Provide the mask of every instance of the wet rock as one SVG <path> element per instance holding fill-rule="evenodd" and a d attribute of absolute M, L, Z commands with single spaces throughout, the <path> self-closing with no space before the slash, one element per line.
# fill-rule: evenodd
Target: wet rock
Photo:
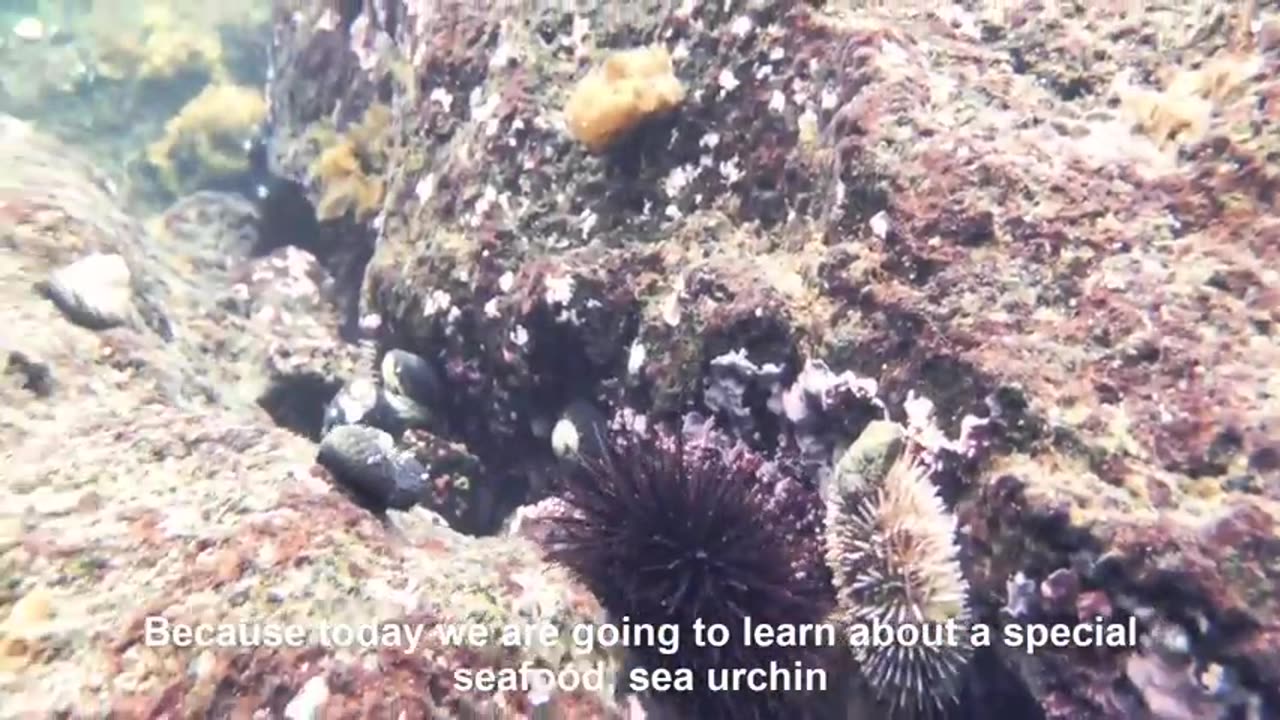
<path fill-rule="evenodd" d="M 1278 414 L 1273 387 L 1275 278 L 1260 270 L 1276 261 L 1270 102 L 1277 92 L 1274 52 L 1246 79 L 1205 88 L 1204 142 L 1176 148 L 1136 132 L 1108 88 L 1192 74 L 1202 80 L 1226 58 L 1225 15 L 1209 6 L 1183 14 L 1147 7 L 1139 17 L 1094 4 L 980 17 L 961 9 L 863 8 L 854 15 L 828 5 L 765 2 L 743 7 L 696 3 L 671 13 L 653 3 L 624 20 L 607 10 L 526 13 L 537 39 L 512 34 L 507 15 L 394 2 L 323 21 L 325 5 L 304 3 L 277 30 L 273 152 L 283 174 L 318 201 L 308 170 L 322 151 L 314 140 L 346 133 L 376 103 L 391 107 L 383 212 L 363 222 L 324 221 L 318 233 L 376 249 L 363 279 L 362 302 L 388 320 L 385 344 L 430 358 L 448 389 L 436 440 L 465 446 L 507 509 L 526 505 L 544 485 L 550 433 L 567 404 L 581 397 L 606 410 L 625 404 L 672 417 L 694 409 L 762 449 L 802 449 L 815 476 L 872 420 L 906 420 L 909 441 L 925 445 L 942 466 L 939 489 L 961 518 L 976 598 L 1001 598 L 1020 572 L 1039 606 L 1039 585 L 1056 570 L 1101 557 L 1117 558 L 1052 611 L 1070 617 L 1109 600 L 1118 618 L 1136 603 L 1211 617 L 1244 617 L 1224 648 L 1251 689 L 1278 687 L 1275 590 L 1273 487 L 1253 495 L 1259 510 L 1206 533 L 1201 525 L 1243 492 L 1221 480 L 1267 466 Z M 594 156 L 567 132 L 556 112 L 582 71 L 615 50 L 656 41 L 669 48 L 686 94 L 677 112 Z M 1140 692 L 1119 692 L 1132 651 L 1087 654 L 1067 648 L 999 662 L 1015 668 L 1048 717 L 1118 719 L 1144 713 Z M 409 65 L 388 74 L 368 31 L 377 26 Z M 968 450 L 987 443 L 997 454 L 981 463 Z M 438 41 L 441 23 L 466 41 Z"/>
<path fill-rule="evenodd" d="M 123 257 L 117 254 L 94 253 L 56 271 L 42 289 L 47 295 L 71 321 L 91 329 L 100 330 L 122 325 L 129 320 L 132 310 L 131 272 Z"/>
<path fill-rule="evenodd" d="M 427 470 L 410 454 L 398 449 L 393 438 L 382 430 L 356 425 L 343 425 L 328 431 L 320 444 L 317 462 L 331 472 L 335 480 L 361 501 L 373 509 L 381 511 L 389 508 L 403 510 L 413 506 L 425 497 L 427 485 Z"/>
<path fill-rule="evenodd" d="M 440 516 L 422 507 L 380 515 L 363 511 L 334 489 L 328 470 L 314 463 L 316 444 L 274 424 L 255 404 L 270 371 L 268 355 L 306 354 L 295 333 L 309 326 L 333 329 L 308 297 L 293 297 L 261 293 L 284 312 L 258 322 L 222 302 L 234 293 L 239 259 L 191 249 L 188 238 L 205 248 L 234 247 L 244 239 L 238 213 L 204 212 L 229 206 L 211 198 L 180 206 L 168 237 L 162 223 L 142 223 L 114 196 L 112 181 L 59 142 L 0 115 L 0 306 L 5 308 L 0 396 L 0 453 L 6 459 L 0 501 L 0 574 L 9 580 L 0 592 L 4 614 L 29 588 L 52 587 L 55 614 L 47 623 L 25 622 L 19 634 L 0 629 L 0 650 L 17 649 L 17 663 L 0 672 L 3 717 L 194 715 L 225 717 L 245 709 L 283 718 L 288 703 L 318 674 L 330 681 L 325 714 L 451 718 L 503 715 L 492 692 L 459 693 L 451 682 L 456 667 L 507 666 L 510 653 L 479 653 L 438 643 L 429 628 L 487 617 L 514 624 L 532 603 L 548 621 L 563 627 L 601 620 L 599 607 L 560 571 L 543 564 L 535 547 L 517 537 L 476 541 L 452 531 Z M 148 615 L 183 623 L 236 623 L 261 628 L 263 617 L 313 630 L 325 624 L 406 622 L 428 629 L 419 648 L 320 645 L 291 648 L 240 645 L 215 649 L 146 641 Z M 118 253 L 129 263 L 143 319 L 157 322 L 130 332 L 88 333 L 64 319 L 58 307 L 31 290 L 31 281 L 92 252 Z M 557 699 L 587 717 L 618 718 L 613 699 L 578 690 Z M 549 667 L 604 662 L 611 677 L 618 669 L 609 657 L 566 658 L 551 650 L 533 649 L 514 660 Z M 38 362 L 55 373 L 56 390 L 44 397 L 23 386 Z M 260 267 L 288 289 L 288 268 Z M 334 374 L 349 378 L 349 369 L 334 363 Z"/>
<path fill-rule="evenodd" d="M 402 446 L 426 468 L 430 479 L 427 492 L 422 504 L 440 515 L 453 528 L 461 532 L 478 535 L 494 532 L 514 503 L 523 497 L 524 487 L 500 472 L 496 473 L 462 443 L 451 441 L 427 430 L 410 428 L 401 439 Z"/>
<path fill-rule="evenodd" d="M 54 386 L 52 371 L 48 364 L 29 357 L 21 351 L 14 350 L 9 352 L 5 368 L 5 373 L 17 376 L 23 389 L 27 390 L 39 397 L 47 397 L 53 392 Z"/>

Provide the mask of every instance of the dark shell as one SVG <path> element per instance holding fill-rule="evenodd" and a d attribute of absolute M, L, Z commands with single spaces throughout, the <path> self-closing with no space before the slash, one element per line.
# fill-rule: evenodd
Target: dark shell
<path fill-rule="evenodd" d="M 570 403 L 565 409 L 560 422 L 570 422 L 575 433 L 572 449 L 568 451 L 566 458 L 580 458 L 588 460 L 597 460 L 604 457 L 606 440 L 608 436 L 608 420 L 602 412 L 589 402 L 581 400 L 577 400 Z M 553 437 L 553 450 L 555 441 Z"/>
<path fill-rule="evenodd" d="M 417 460 L 407 453 L 398 451 L 391 436 L 379 429 L 355 425 L 341 425 L 327 433 L 321 443 L 316 461 L 331 472 L 337 482 L 372 509 L 382 510 L 390 508 L 404 510 L 413 507 L 425 494 L 428 472 Z"/>
<path fill-rule="evenodd" d="M 363 378 L 357 378 L 344 385 L 328 404 L 325 410 L 323 431 L 326 435 L 333 429 L 340 426 L 372 423 L 379 413 L 382 402 L 381 393 L 374 384 Z"/>
<path fill-rule="evenodd" d="M 391 392 L 405 397 L 426 408 L 430 408 L 441 397 L 442 385 L 439 373 L 427 360 L 416 354 L 400 349 L 391 349 L 383 357 L 380 369 L 384 388 Z"/>

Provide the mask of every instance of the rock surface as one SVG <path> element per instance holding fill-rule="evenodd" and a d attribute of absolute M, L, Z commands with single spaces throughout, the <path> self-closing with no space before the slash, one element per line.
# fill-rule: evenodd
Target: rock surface
<path fill-rule="evenodd" d="M 448 647 L 432 634 L 416 652 L 396 647 L 213 648 L 147 644 L 146 617 L 162 616 L 172 623 L 293 623 L 315 633 L 322 623 L 420 622 L 428 631 L 444 622 L 584 622 L 598 617 L 595 604 L 558 572 L 540 565 L 532 545 L 518 539 L 474 539 L 457 534 L 426 509 L 393 513 L 383 522 L 352 504 L 314 462 L 315 444 L 275 424 L 259 402 L 281 370 L 276 347 L 290 347 L 301 357 L 324 337 L 329 357 L 343 356 L 322 281 L 308 281 L 305 252 L 294 249 L 260 258 L 244 256 L 243 204 L 212 193 L 186 199 L 152 222 L 136 222 L 119 208 L 117 197 L 73 152 L 15 119 L 3 118 L 0 132 L 0 303 L 7 309 L 0 335 L 0 463 L 0 619 L 0 717 L 242 717 L 259 710 L 302 718 L 321 692 L 325 716 L 430 718 L 521 715 L 530 707 L 526 696 L 461 693 L 452 687 L 452 670 L 532 660 L 557 667 L 594 658 L 567 659 L 561 646 L 520 650 Z M 73 255 L 114 252 L 131 261 L 139 304 L 151 309 L 153 324 L 93 331 L 69 322 L 30 285 Z M 581 692 L 551 700 L 565 717 L 609 717 L 611 710 L 597 698 Z"/>
<path fill-rule="evenodd" d="M 206 649 L 146 646 L 144 617 L 163 614 L 171 622 L 561 623 L 600 619 L 599 606 L 520 537 L 479 537 L 511 523 L 514 509 L 544 496 L 559 463 L 551 436 L 575 407 L 606 412 L 627 404 L 658 417 L 696 406 L 767 447 L 782 432 L 768 390 L 824 362 L 870 382 L 896 421 L 929 398 L 953 437 L 971 413 L 991 419 L 993 452 L 980 467 L 965 468 L 941 488 L 961 527 L 962 560 L 979 621 L 1083 622 L 1095 617 L 1138 618 L 1140 648 L 978 653 L 959 716 L 981 718 L 991 706 L 1018 718 L 1271 718 L 1280 712 L 1280 18 L 1266 2 L 1127 10 L 1096 4 L 1026 4 L 1000 11 L 868 9 L 761 0 L 752 3 L 651 2 L 571 13 L 464 2 L 276 0 L 267 86 L 270 168 L 282 178 L 260 208 L 220 193 L 190 193 L 148 223 L 122 207 L 117 183 L 53 139 L 0 117 L 0 716 L 616 717 L 614 701 L 579 693 L 533 708 L 534 696 L 456 692 L 450 676 L 459 667 L 570 663 L 562 649 Z M 445 395 L 400 441 L 432 477 L 425 505 L 381 520 L 353 505 L 313 461 L 325 402 L 361 365 L 355 345 L 342 342 L 358 316 L 383 317 L 380 349 L 413 352 L 438 370 Z M 204 84 L 255 82 L 249 50 L 213 49 L 211 27 L 199 17 L 151 19 L 129 46 L 93 57 L 96 92 L 84 92 L 84 66 L 50 60 L 79 52 L 50 38 L 2 46 L 5 97 L 65 128 L 68 98 L 131 98 L 179 84 L 165 108 L 177 115 L 195 95 L 174 57 L 187 57 Z M 561 113 L 577 81 L 611 51 L 660 43 L 671 53 L 684 96 L 672 113 L 643 124 L 601 156 L 574 140 Z M 95 253 L 121 256 L 129 269 L 135 323 L 95 331 L 70 322 L 31 285 Z M 850 442 L 872 418 L 859 403 L 820 407 L 821 451 Z"/>
<path fill-rule="evenodd" d="M 808 357 L 876 379 L 896 418 L 912 392 L 931 399 L 953 433 L 968 412 L 989 415 L 997 429 L 994 459 L 948 493 L 962 519 L 968 569 L 983 619 L 997 621 L 1010 578 L 1074 578 L 1080 589 L 1036 600 L 1036 620 L 1089 617 L 1102 607 L 1141 618 L 1146 646 L 1129 651 L 1000 656 L 1051 718 L 1116 718 L 1226 715 L 1231 709 L 1276 713 L 1280 683 L 1280 430 L 1280 367 L 1276 133 L 1280 62 L 1275 9 L 1207 3 L 1185 11 L 1029 4 L 983 15 L 960 9 L 843 10 L 789 2 L 645 4 L 570 13 L 396 0 L 364 6 L 281 1 L 270 95 L 274 163 L 318 204 L 329 186 L 316 161 L 326 144 L 357 133 L 382 186 L 375 209 L 323 223 L 343 252 L 320 252 L 321 263 L 346 276 L 372 252 L 358 301 L 386 320 L 386 343 L 437 362 L 451 391 L 434 434 L 464 444 L 483 469 L 464 490 L 493 497 L 493 517 L 473 519 L 467 530 L 489 530 L 538 489 L 552 458 L 546 433 L 567 405 L 580 401 L 666 413 L 699 394 L 710 360 L 737 351 L 795 374 Z M 561 110 L 576 81 L 608 52 L 653 43 L 669 47 L 686 96 L 677 111 L 597 158 L 566 133 Z M 1155 630 L 1167 624 L 1185 629 L 1190 666 L 1155 663 Z M 1204 673 L 1214 668 L 1235 680 L 1206 689 Z M 386 129 L 370 141 L 366 118 L 377 115 Z"/>

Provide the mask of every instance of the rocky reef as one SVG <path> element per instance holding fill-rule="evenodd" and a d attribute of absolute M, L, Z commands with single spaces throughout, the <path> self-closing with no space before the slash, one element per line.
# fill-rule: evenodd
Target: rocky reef
<path fill-rule="evenodd" d="M 1029 688 L 1047 718 L 1168 717 L 1167 695 L 1223 715 L 1278 700 L 1280 638 L 1276 634 L 1277 471 L 1276 322 L 1275 120 L 1276 16 L 1209 3 L 1193 13 L 1026 4 L 1003 11 L 846 9 L 784 3 L 656 3 L 582 11 L 489 12 L 464 3 L 390 3 L 372 8 L 301 3 L 277 26 L 271 104 L 274 158 L 281 173 L 314 188 L 315 132 L 355 127 L 370 107 L 387 107 L 385 195 L 374 218 L 337 221 L 332 233 L 373 253 L 354 304 L 385 319 L 382 346 L 408 349 L 435 363 L 450 389 L 429 432 L 464 444 L 483 469 L 467 491 L 489 493 L 494 515 L 464 529 L 489 532 L 515 506 L 545 493 L 549 427 L 574 402 L 670 415 L 694 406 L 751 428 L 761 449 L 782 451 L 798 442 L 769 401 L 812 360 L 871 381 L 889 416 L 902 420 L 915 399 L 930 400 L 941 428 L 954 437 L 968 414 L 990 420 L 993 452 L 981 466 L 956 473 L 943 491 L 958 514 L 976 612 L 992 620 L 1008 605 L 1011 578 L 1032 582 L 1034 618 L 1089 617 L 1095 609 L 1140 617 L 1146 630 L 1177 625 L 1187 640 L 1170 676 L 1139 670 L 1160 648 L 995 658 Z M 643 122 L 606 148 L 578 141 L 563 112 L 578 83 L 615 52 L 656 45 L 667 49 L 684 93 L 676 109 Z M 817 423 L 846 445 L 875 414 L 855 404 Z M 1208 671 L 1232 677 L 1224 687 L 1203 685 Z M 723 412 L 725 395 L 738 398 L 741 413 Z"/>
<path fill-rule="evenodd" d="M 940 586 L 967 592 L 962 614 L 940 590 L 947 611 L 984 624 L 1135 619 L 1142 641 L 1131 648 L 977 649 L 918 670 L 946 682 L 947 716 L 1094 719 L 1273 718 L 1280 709 L 1280 339 L 1279 216 L 1280 13 L 1266 2 L 1173 9 L 1025 3 L 994 9 L 849 8 L 839 4 L 655 2 L 576 9 L 462 2 L 277 0 L 273 18 L 262 149 L 272 182 L 256 204 L 209 192 L 189 194 L 150 224 L 132 220 L 94 170 L 57 163 L 53 142 L 11 123 L 0 146 L 22 181 L 0 180 L 4 292 L 19 313 L 8 342 L 2 440 L 7 464 L 3 602 L 18 616 L 48 607 L 38 635 L 5 644 L 23 669 L 4 680 L 30 712 L 76 707 L 121 713 L 283 711 L 293 698 L 320 698 L 327 716 L 608 717 L 628 712 L 616 697 L 459 694 L 447 681 L 453 666 L 520 664 L 520 653 L 480 659 L 462 652 L 194 651 L 140 646 L 138 619 L 117 617 L 120 604 L 172 618 L 398 619 L 499 622 L 529 610 L 561 623 L 617 610 L 616 583 L 562 547 L 566 477 L 608 452 L 606 418 L 625 412 L 676 427 L 709 420 L 737 447 L 829 500 L 847 490 L 849 445 L 891 421 L 929 470 L 895 471 L 899 489 L 860 515 L 855 501 L 840 507 L 851 535 L 928 505 Z M 377 425 L 376 460 L 399 474 L 395 500 L 369 513 L 333 490 L 341 463 L 312 463 L 325 428 L 348 421 Z M 93 330 L 26 281 L 105 254 L 129 268 L 127 305 L 117 287 L 65 297 L 114 299 Z M 615 58 L 653 47 L 669 90 L 648 98 Z M 866 596 L 836 587 L 842 613 L 856 617 Z M 582 100 L 584 77 L 607 106 Z M 840 717 L 882 717 L 850 705 Z"/>
<path fill-rule="evenodd" d="M 146 642 L 146 616 L 178 624 L 226 624 L 414 623 L 430 629 L 443 623 L 588 622 L 598 617 L 598 605 L 559 571 L 542 566 L 533 544 L 514 538 L 481 540 L 459 535 L 425 508 L 375 518 L 335 491 L 318 465 L 303 421 L 319 421 L 325 402 L 359 362 L 341 341 L 326 274 L 309 254 L 292 246 L 255 256 L 256 208 L 237 197 L 204 191 L 184 198 L 150 221 L 138 221 L 122 209 L 112 182 L 73 150 L 12 117 L 0 121 L 0 289 L 7 309 L 0 339 L 0 444 L 6 469 L 0 487 L 0 606 L 0 689 L 3 717 L 166 716 L 177 712 L 227 718 L 262 708 L 276 716 L 312 717 L 319 707 L 352 717 L 518 715 L 526 700 L 453 690 L 452 669 L 470 664 L 595 662 L 588 655 L 567 660 L 561 647 L 478 648 L 450 646 L 431 637 L 414 653 L 387 647 L 300 647 L 198 648 Z M 32 284 L 48 276 L 77 292 L 85 312 L 119 311 L 119 322 L 85 328 Z M 557 697 L 557 706 L 592 717 L 608 715 L 608 700 L 584 692 Z M 59 272 L 86 259 L 107 258 L 126 275 Z"/>

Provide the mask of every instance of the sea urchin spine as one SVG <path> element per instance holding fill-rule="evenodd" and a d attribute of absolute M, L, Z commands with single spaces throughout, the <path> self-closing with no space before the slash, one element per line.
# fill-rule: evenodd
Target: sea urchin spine
<path fill-rule="evenodd" d="M 805 648 L 759 647 L 738 636 L 746 616 L 755 624 L 820 623 L 832 607 L 829 579 L 821 554 L 821 504 L 817 491 L 707 425 L 694 424 L 680 433 L 614 422 L 601 460 L 586 462 L 564 477 L 563 498 L 573 510 L 557 517 L 555 539 L 548 549 L 549 557 L 570 569 L 591 589 L 611 616 L 636 623 L 677 624 L 680 635 L 680 652 L 674 657 L 646 647 L 631 648 L 631 665 L 649 670 L 689 668 L 699 680 L 693 691 L 662 696 L 665 705 L 690 718 L 757 718 L 805 715 L 795 710 L 803 700 L 799 694 L 708 691 L 703 680 L 711 669 L 785 667 L 813 658 Z M 696 646 L 691 629 L 696 621 L 727 626 L 733 634 L 725 647 Z"/>

